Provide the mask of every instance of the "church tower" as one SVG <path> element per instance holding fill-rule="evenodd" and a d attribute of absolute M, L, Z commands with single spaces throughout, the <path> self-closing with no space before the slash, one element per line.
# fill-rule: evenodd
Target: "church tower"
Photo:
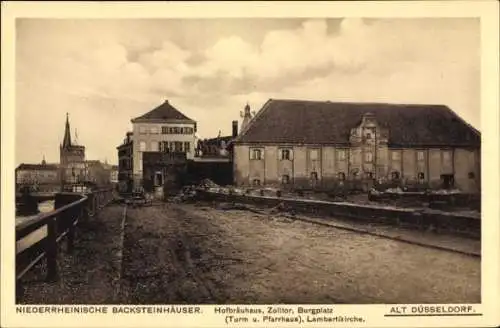
<path fill-rule="evenodd" d="M 63 141 L 60 145 L 60 163 L 62 172 L 61 173 L 62 183 L 72 183 L 83 182 L 85 178 L 85 147 L 78 145 L 72 143 L 70 132 L 69 116 L 67 112 Z"/>

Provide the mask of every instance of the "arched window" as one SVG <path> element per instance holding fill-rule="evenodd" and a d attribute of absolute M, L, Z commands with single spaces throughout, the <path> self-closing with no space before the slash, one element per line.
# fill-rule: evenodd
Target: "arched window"
<path fill-rule="evenodd" d="M 391 174 L 392 179 L 394 180 L 398 180 L 400 177 L 400 173 L 397 171 L 393 171 Z"/>
<path fill-rule="evenodd" d="M 345 173 L 343 172 L 339 172 L 338 175 L 339 180 L 344 181 L 346 178 Z"/>
<path fill-rule="evenodd" d="M 418 175 L 418 180 L 424 180 L 425 176 L 426 175 L 422 172 L 419 172 Z"/>
<path fill-rule="evenodd" d="M 290 179 L 289 175 L 286 175 L 286 174 L 282 176 L 282 184 L 288 184 L 290 183 Z"/>

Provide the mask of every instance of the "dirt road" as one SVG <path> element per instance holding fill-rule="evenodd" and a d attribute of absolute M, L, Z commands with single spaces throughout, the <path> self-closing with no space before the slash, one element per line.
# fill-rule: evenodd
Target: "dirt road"
<path fill-rule="evenodd" d="M 127 210 L 119 301 L 123 303 L 178 303 L 410 303 L 480 303 L 480 259 L 380 238 L 289 219 L 235 210 L 225 211 L 206 206 L 183 204 L 167 204 Z"/>

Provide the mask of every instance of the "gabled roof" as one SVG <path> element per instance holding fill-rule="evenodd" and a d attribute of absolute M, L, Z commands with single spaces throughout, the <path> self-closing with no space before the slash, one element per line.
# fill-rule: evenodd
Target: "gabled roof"
<path fill-rule="evenodd" d="M 54 171 L 58 170 L 58 166 L 54 164 L 29 164 L 23 163 L 19 165 L 16 170 L 33 170 L 31 171 L 40 170 L 49 170 Z"/>
<path fill-rule="evenodd" d="M 132 123 L 139 122 L 144 122 L 169 121 L 182 122 L 182 121 L 191 123 L 195 123 L 195 121 L 186 116 L 174 107 L 166 100 L 164 103 L 143 115 L 136 118 L 132 119 Z"/>
<path fill-rule="evenodd" d="M 314 144 L 349 144 L 350 130 L 360 124 L 364 114 L 372 113 L 380 126 L 389 129 L 389 145 L 396 146 L 450 146 L 454 145 L 471 146 L 480 146 L 480 133 L 462 119 L 449 108 L 443 105 L 411 105 L 403 104 L 328 102 L 292 100 L 274 100 L 270 99 L 263 107 L 242 133 L 236 138 L 235 143 L 291 143 Z"/>

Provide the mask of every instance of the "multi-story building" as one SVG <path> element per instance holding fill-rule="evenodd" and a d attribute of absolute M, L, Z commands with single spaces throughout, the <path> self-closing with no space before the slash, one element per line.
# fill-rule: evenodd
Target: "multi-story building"
<path fill-rule="evenodd" d="M 113 185 L 116 185 L 118 182 L 118 165 L 112 165 L 111 167 L 110 176 L 110 180 Z"/>
<path fill-rule="evenodd" d="M 60 155 L 61 177 L 63 184 L 73 184 L 86 181 L 85 149 L 85 147 L 72 142 L 70 132 L 69 118 L 67 113 L 64 137 L 63 142 L 60 146 Z"/>
<path fill-rule="evenodd" d="M 119 192 L 131 192 L 133 188 L 133 132 L 127 132 L 126 137 L 123 141 L 123 143 L 117 147 L 118 153 L 118 176 Z"/>
<path fill-rule="evenodd" d="M 186 153 L 186 157 L 190 159 L 194 157 L 195 145 L 196 122 L 186 116 L 174 107 L 166 100 L 164 103 L 143 115 L 131 120 L 133 127 L 133 165 L 132 167 L 135 187 L 142 186 L 141 182 L 143 173 L 142 156 L 143 152 L 181 152 Z"/>
<path fill-rule="evenodd" d="M 29 164 L 23 163 L 18 166 L 15 171 L 16 185 L 18 189 L 23 186 L 27 186 L 28 185 L 44 191 L 47 190 L 56 190 L 60 188 L 59 170 L 58 165 L 52 164 L 47 164 L 44 159 L 40 164 Z"/>
<path fill-rule="evenodd" d="M 384 178 L 425 182 L 432 186 L 456 187 L 469 192 L 478 192 L 480 188 L 480 133 L 464 121 L 448 107 L 440 105 L 405 105 L 366 103 L 344 103 L 289 100 L 269 100 L 243 130 L 234 143 L 234 178 L 237 185 L 289 184 L 304 186 L 330 186 L 344 179 L 375 179 Z"/>

